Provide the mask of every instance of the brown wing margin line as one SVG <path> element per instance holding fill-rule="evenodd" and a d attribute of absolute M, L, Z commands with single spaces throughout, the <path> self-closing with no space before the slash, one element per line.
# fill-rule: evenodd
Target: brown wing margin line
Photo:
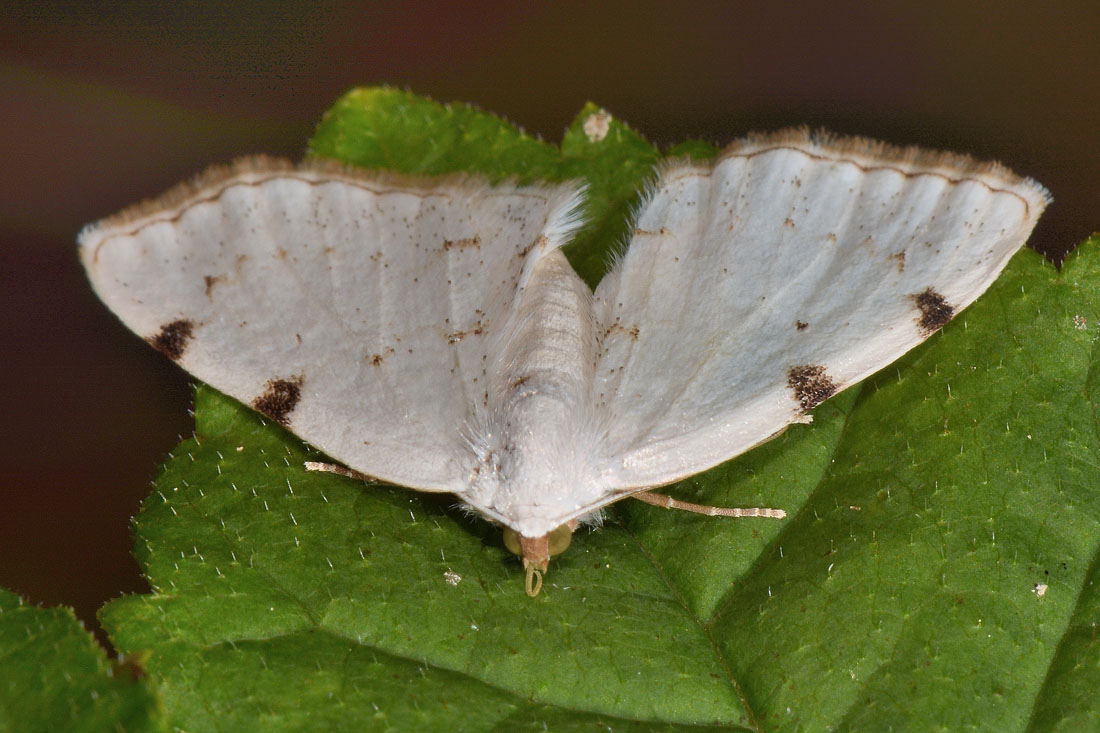
<path fill-rule="evenodd" d="M 974 169 L 974 174 L 955 177 L 932 170 L 921 170 L 907 171 L 897 166 L 885 165 L 866 165 L 851 157 L 835 157 L 813 152 L 795 144 L 778 142 L 756 150 L 741 152 L 730 150 L 719 153 L 711 165 L 697 167 L 684 171 L 685 175 L 710 175 L 716 167 L 726 160 L 737 158 L 747 159 L 778 150 L 786 150 L 800 153 L 813 160 L 850 164 L 866 174 L 873 171 L 893 171 L 907 178 L 926 176 L 937 177 L 954 184 L 970 181 L 980 184 L 992 193 L 1004 193 L 1018 198 L 1024 205 L 1027 219 L 1031 219 L 1031 206 L 1028 199 L 1012 189 L 995 187 L 980 178 L 977 174 L 996 176 L 1006 172 L 1016 179 L 1013 184 L 1034 187 L 1041 198 L 1048 202 L 1052 199 L 1045 187 L 1030 178 L 1020 177 L 1002 164 L 993 162 L 981 163 L 965 155 L 950 152 L 928 151 L 918 147 L 906 148 L 884 145 L 888 150 L 896 152 L 901 157 L 928 157 L 929 163 L 914 162 L 914 165 L 951 166 L 961 167 L 967 165 Z M 874 158 L 875 152 L 860 153 L 852 147 L 848 151 L 837 148 L 841 156 L 855 153 Z M 806 144 L 827 147 L 830 143 L 817 143 L 807 137 Z M 753 142 L 750 138 L 747 142 L 733 142 L 729 147 L 744 146 Z M 664 162 L 667 170 L 676 166 L 677 159 Z M 859 142 L 865 138 L 839 138 L 844 141 Z"/>
<path fill-rule="evenodd" d="M 145 219 L 179 206 L 178 211 L 173 216 L 138 222 L 133 228 L 114 232 L 103 241 L 118 236 L 131 236 L 152 224 L 177 222 L 184 212 L 195 205 L 215 201 L 232 187 L 243 186 L 255 187 L 279 179 L 292 179 L 314 186 L 340 182 L 380 195 L 407 193 L 444 196 L 438 189 L 448 185 L 455 186 L 463 182 L 471 182 L 490 191 L 515 181 L 514 176 L 495 182 L 481 175 L 460 172 L 431 176 L 413 176 L 371 169 L 360 169 L 329 159 L 309 158 L 296 165 L 284 159 L 260 155 L 240 158 L 228 164 L 217 164 L 198 174 L 192 179 L 176 185 L 160 195 L 126 208 L 89 226 L 86 232 L 124 226 L 136 219 Z M 548 199 L 555 188 L 569 182 L 543 184 L 528 184 L 522 187 L 530 191 L 512 190 L 502 195 L 514 195 L 535 199 Z M 307 174 L 330 175 L 320 180 Z M 258 176 L 257 180 L 245 180 L 248 175 Z"/>

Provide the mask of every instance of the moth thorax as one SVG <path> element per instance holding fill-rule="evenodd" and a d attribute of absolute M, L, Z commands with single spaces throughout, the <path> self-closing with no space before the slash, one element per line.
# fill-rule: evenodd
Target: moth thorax
<path fill-rule="evenodd" d="M 530 421 L 556 421 L 589 402 L 597 346 L 592 316 L 591 295 L 586 285 L 575 276 L 560 251 L 553 251 L 538 262 L 527 285 L 520 295 L 512 334 L 498 362 L 502 367 L 492 375 L 494 386 L 491 409 L 500 415 Z"/>
<path fill-rule="evenodd" d="M 554 250 L 537 262 L 527 283 L 519 295 L 518 309 L 505 350 L 496 361 L 499 369 L 493 373 L 488 405 L 489 423 L 494 426 L 492 439 L 486 441 L 484 456 L 492 460 L 488 474 L 508 488 L 494 499 L 493 507 L 505 516 L 514 517 L 507 507 L 558 505 L 569 495 L 569 485 L 577 476 L 562 473 L 562 468 L 576 465 L 576 456 L 585 454 L 584 446 L 592 443 L 579 433 L 578 427 L 590 425 L 591 389 L 597 346 L 591 310 L 591 295 L 586 285 L 575 276 L 561 252 Z"/>

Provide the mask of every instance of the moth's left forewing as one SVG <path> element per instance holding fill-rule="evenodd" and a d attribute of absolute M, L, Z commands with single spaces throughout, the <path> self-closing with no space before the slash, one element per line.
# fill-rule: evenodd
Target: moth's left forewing
<path fill-rule="evenodd" d="M 860 139 L 814 139 L 802 130 L 745 140 L 731 147 L 713 164 L 676 163 L 664 168 L 637 219 L 629 249 L 597 290 L 595 308 L 602 338 L 594 390 L 611 420 L 604 461 L 623 486 L 661 485 L 701 471 L 755 446 L 793 422 L 807 421 L 809 411 L 823 400 L 885 366 L 935 332 L 985 290 L 1028 237 L 1049 197 L 1042 187 L 995 164 L 982 164 L 960 156 L 894 148 Z"/>

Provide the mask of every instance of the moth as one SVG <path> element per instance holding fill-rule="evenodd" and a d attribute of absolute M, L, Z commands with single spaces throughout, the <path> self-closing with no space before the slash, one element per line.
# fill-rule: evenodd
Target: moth
<path fill-rule="evenodd" d="M 560 251 L 584 223 L 585 187 L 579 183 L 494 184 L 470 174 L 416 179 L 313 159 L 299 164 L 258 156 L 213 169 L 161 196 L 85 228 L 78 238 L 81 257 L 96 292 L 129 328 L 199 379 L 259 411 L 346 466 L 344 472 L 421 491 L 453 493 L 465 506 L 506 529 L 506 543 L 524 559 L 528 594 L 537 595 L 549 563 L 581 519 L 629 495 L 668 507 L 680 504 L 651 490 L 708 469 L 758 445 L 794 423 L 810 422 L 813 407 L 919 345 L 985 291 L 1030 233 L 1050 198 L 1044 187 L 993 162 L 852 138 L 790 130 L 740 139 L 709 163 L 678 159 L 661 165 L 635 213 L 628 245 L 592 293 Z M 783 516 L 780 509 L 713 510 L 736 516 Z"/>

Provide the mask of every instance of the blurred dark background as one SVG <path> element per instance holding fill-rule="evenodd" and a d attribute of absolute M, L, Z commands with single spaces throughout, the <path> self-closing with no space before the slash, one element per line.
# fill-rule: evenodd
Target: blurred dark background
<path fill-rule="evenodd" d="M 1031 242 L 1055 259 L 1100 226 L 1100 4 L 1092 0 L 1034 3 L 928 1 L 903 3 L 825 2 L 512 2 L 500 0 L 365 3 L 295 0 L 277 3 L 156 2 L 6 3 L 0 11 L 0 426 L 0 584 L 38 603 L 72 605 L 90 627 L 100 604 L 121 593 L 147 591 L 132 556 L 129 523 L 166 453 L 191 430 L 189 378 L 131 334 L 95 299 L 77 262 L 74 237 L 81 226 L 161 190 L 212 163 L 255 151 L 298 157 L 322 111 L 351 86 L 389 83 L 448 102 L 468 100 L 554 142 L 585 100 L 594 100 L 662 146 L 693 136 L 723 143 L 748 131 L 800 124 L 995 158 L 1047 185 L 1056 197 Z"/>

